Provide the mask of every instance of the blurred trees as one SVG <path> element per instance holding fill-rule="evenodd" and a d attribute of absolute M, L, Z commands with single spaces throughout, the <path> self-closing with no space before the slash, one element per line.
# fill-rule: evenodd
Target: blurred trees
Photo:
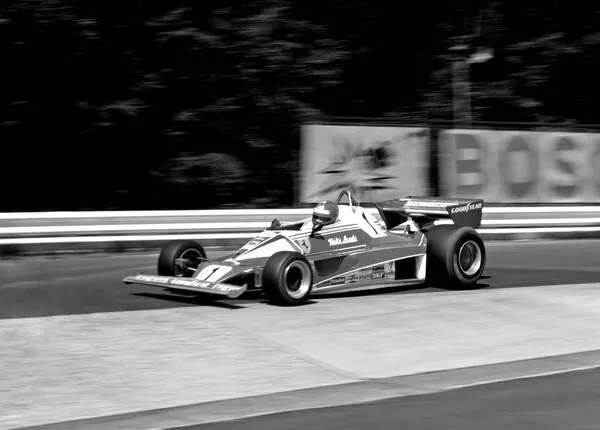
<path fill-rule="evenodd" d="M 0 3 L 0 142 L 3 152 L 0 210 L 182 208 L 198 208 L 231 205 L 292 205 L 298 162 L 300 123 L 335 116 L 391 117 L 404 122 L 452 119 L 451 74 L 449 48 L 466 35 L 470 45 L 494 48 L 494 59 L 471 67 L 473 116 L 475 120 L 502 121 L 597 123 L 594 105 L 600 88 L 594 80 L 600 70 L 600 6 L 561 1 L 523 0 L 517 3 L 468 0 L 445 2 L 404 2 L 323 0 L 317 4 L 295 0 L 216 1 L 126 1 L 118 3 L 95 0 L 15 0 Z"/>
<path fill-rule="evenodd" d="M 51 0 L 40 2 L 20 0 L 0 7 L 0 49 L 3 67 L 0 71 L 0 139 L 4 149 L 3 190 L 2 211 L 11 209 L 211 207 L 224 204 L 277 204 L 282 201 L 291 202 L 294 177 L 298 162 L 298 123 L 318 116 L 315 101 L 326 88 L 337 85 L 346 53 L 343 44 L 329 37 L 325 26 L 297 16 L 291 5 L 281 1 L 254 2 L 249 5 L 221 6 L 221 2 L 204 2 L 199 7 L 176 1 L 161 5 L 139 2 L 120 4 L 98 1 Z"/>
<path fill-rule="evenodd" d="M 473 45 L 494 48 L 494 58 L 487 63 L 471 65 L 472 94 L 473 119 L 483 121 L 530 122 L 572 124 L 598 124 L 599 120 L 593 105 L 600 89 L 594 78 L 600 71 L 598 52 L 600 39 L 600 7 L 591 3 L 559 1 L 526 0 L 518 2 L 498 1 L 476 2 L 464 16 L 465 34 L 473 35 L 472 39 Z M 432 86 L 446 92 L 445 101 L 450 99 L 448 81 L 450 71 L 439 65 L 434 70 Z"/>

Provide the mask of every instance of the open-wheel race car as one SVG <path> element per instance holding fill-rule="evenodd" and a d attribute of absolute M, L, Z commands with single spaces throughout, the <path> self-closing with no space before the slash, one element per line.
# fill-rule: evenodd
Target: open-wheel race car
<path fill-rule="evenodd" d="M 282 224 L 277 220 L 231 255 L 208 260 L 202 246 L 195 241 L 183 240 L 170 242 L 162 248 L 158 261 L 158 275 L 140 274 L 124 278 L 123 282 L 237 298 L 248 290 L 261 289 L 271 302 L 282 305 L 296 305 L 304 303 L 311 295 L 373 288 L 392 287 L 409 284 L 431 283 L 447 288 L 470 286 L 478 281 L 485 267 L 486 253 L 483 241 L 475 229 L 481 224 L 483 200 L 451 199 L 409 197 L 379 202 L 375 206 L 380 218 L 361 206 L 351 191 L 343 191 L 335 202 L 325 201 L 314 208 L 313 216 L 296 222 Z M 452 220 L 450 224 L 435 224 L 440 219 Z"/>

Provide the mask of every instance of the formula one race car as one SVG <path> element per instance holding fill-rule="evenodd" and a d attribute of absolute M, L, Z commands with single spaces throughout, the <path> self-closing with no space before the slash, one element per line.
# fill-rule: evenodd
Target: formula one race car
<path fill-rule="evenodd" d="M 247 290 L 261 289 L 271 302 L 283 305 L 300 305 L 314 294 L 396 286 L 429 282 L 445 287 L 463 287 L 475 284 L 482 274 L 487 259 L 483 241 L 475 229 L 481 224 L 483 200 L 447 199 L 410 197 L 380 202 L 375 205 L 381 220 L 360 206 L 350 191 L 343 191 L 335 202 L 327 201 L 315 207 L 312 217 L 292 223 L 282 224 L 275 218 L 270 226 L 231 255 L 215 259 L 207 259 L 203 247 L 196 242 L 187 240 L 170 242 L 162 248 L 158 261 L 158 275 L 140 274 L 124 278 L 124 282 L 237 298 Z M 437 225 L 434 221 L 447 218 L 453 223 Z"/>

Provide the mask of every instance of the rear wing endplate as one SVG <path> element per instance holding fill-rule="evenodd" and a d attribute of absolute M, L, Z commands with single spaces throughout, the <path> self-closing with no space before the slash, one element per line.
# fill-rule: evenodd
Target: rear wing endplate
<path fill-rule="evenodd" d="M 376 203 L 376 207 L 387 228 L 391 229 L 406 221 L 409 217 L 413 219 L 419 224 L 424 224 L 440 219 L 451 219 L 455 225 L 477 228 L 481 226 L 482 212 L 484 201 L 481 199 L 458 199 L 442 198 L 420 197 L 408 197 L 404 198 L 384 201 Z"/>

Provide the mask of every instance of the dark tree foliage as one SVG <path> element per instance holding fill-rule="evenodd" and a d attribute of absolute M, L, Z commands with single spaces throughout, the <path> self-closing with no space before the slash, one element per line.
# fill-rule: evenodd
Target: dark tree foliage
<path fill-rule="evenodd" d="M 495 50 L 493 60 L 471 66 L 473 118 L 479 121 L 597 123 L 595 105 L 600 92 L 595 78 L 600 73 L 600 8 L 591 2 L 525 0 L 510 2 L 468 0 L 444 2 L 395 2 L 368 0 L 307 2 L 298 0 L 186 1 L 14 0 L 0 3 L 0 140 L 3 150 L 1 211 L 44 210 L 201 208 L 248 205 L 267 206 L 292 205 L 299 160 L 299 126 L 304 122 L 342 116 L 389 117 L 405 123 L 452 119 L 451 47 L 459 42 Z"/>

